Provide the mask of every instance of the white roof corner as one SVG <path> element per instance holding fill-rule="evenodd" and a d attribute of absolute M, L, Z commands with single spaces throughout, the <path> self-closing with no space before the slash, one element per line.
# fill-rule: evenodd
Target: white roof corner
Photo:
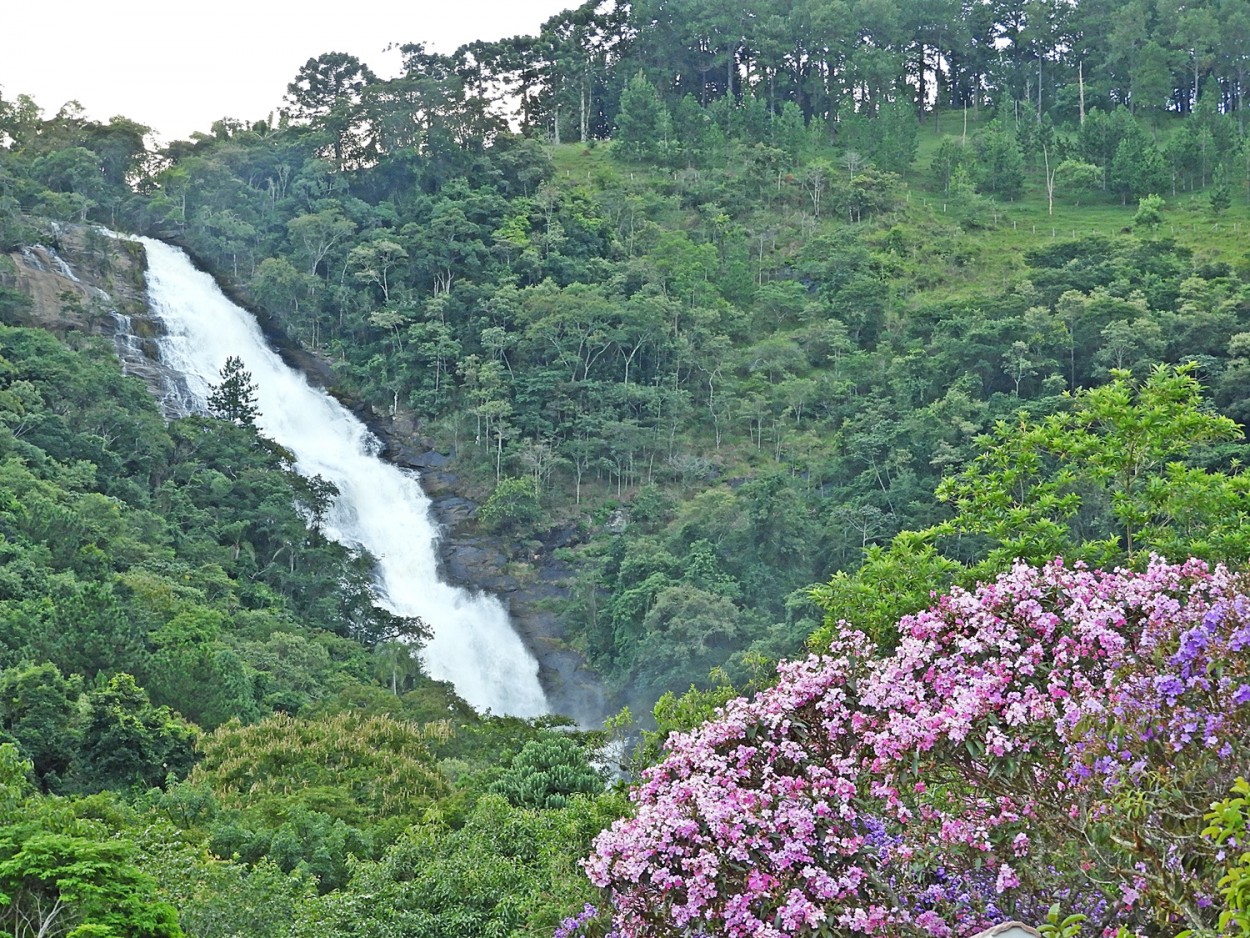
<path fill-rule="evenodd" d="M 1039 930 L 1018 921 L 1008 921 L 1000 924 L 978 934 L 973 938 L 1041 938 Z"/>

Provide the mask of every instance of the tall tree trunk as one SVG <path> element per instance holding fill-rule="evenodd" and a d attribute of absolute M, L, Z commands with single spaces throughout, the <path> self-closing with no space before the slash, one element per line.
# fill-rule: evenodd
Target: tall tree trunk
<path fill-rule="evenodd" d="M 922 121 L 924 116 L 926 107 L 926 85 L 925 70 L 926 64 L 925 45 L 922 41 L 917 43 L 917 115 Z"/>
<path fill-rule="evenodd" d="M 581 143 L 586 144 L 589 138 L 588 101 L 585 72 L 583 73 L 581 82 L 579 83 L 580 101 L 579 126 Z"/>
<path fill-rule="evenodd" d="M 1083 78 L 1083 61 L 1078 62 L 1078 81 L 1079 103 L 1079 123 L 1083 124 L 1085 120 L 1085 88 Z"/>

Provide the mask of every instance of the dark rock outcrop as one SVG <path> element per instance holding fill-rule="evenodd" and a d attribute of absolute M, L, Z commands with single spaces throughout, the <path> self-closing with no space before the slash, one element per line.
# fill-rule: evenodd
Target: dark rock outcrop
<path fill-rule="evenodd" d="M 567 595 L 568 565 L 552 557 L 552 550 L 571 541 L 571 532 L 559 532 L 537 553 L 527 558 L 525 578 L 512 575 L 511 545 L 494 536 L 473 533 L 471 523 L 478 507 L 466 494 L 460 478 L 448 469 L 453 458 L 433 450 L 413 447 L 417 439 L 409 428 L 392 428 L 392 421 L 374 418 L 370 426 L 384 443 L 383 455 L 399 466 L 417 471 L 430 500 L 430 512 L 442 531 L 437 550 L 440 561 L 440 576 L 456 586 L 495 593 L 504 602 L 523 641 L 540 662 L 540 680 L 555 712 L 572 718 L 583 727 L 599 727 L 610 712 L 602 681 L 580 653 L 568 645 L 565 629 L 552 610 Z"/>

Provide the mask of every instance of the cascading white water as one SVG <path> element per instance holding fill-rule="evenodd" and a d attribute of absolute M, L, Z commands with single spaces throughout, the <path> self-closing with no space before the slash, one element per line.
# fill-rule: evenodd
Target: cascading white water
<path fill-rule="evenodd" d="M 258 387 L 259 427 L 265 435 L 294 452 L 300 473 L 321 476 L 337 485 L 340 494 L 326 522 L 326 533 L 341 543 L 364 548 L 377 559 L 379 592 L 389 609 L 397 614 L 420 616 L 435 633 L 421 654 L 431 676 L 452 682 L 459 694 L 477 709 L 525 717 L 541 715 L 550 710 L 538 679 L 538 666 L 513 629 L 503 605 L 493 596 L 474 594 L 438 581 L 434 546 L 438 533 L 428 514 L 428 500 L 415 477 L 377 458 L 378 442 L 358 419 L 332 398 L 311 386 L 269 347 L 253 317 L 226 298 L 210 276 L 194 268 L 183 252 L 159 241 L 141 237 L 148 256 L 148 290 L 154 313 L 163 321 L 169 335 L 160 341 L 163 364 L 182 374 L 197 409 L 205 410 L 210 384 L 220 382 L 220 370 L 229 356 L 239 356 Z"/>

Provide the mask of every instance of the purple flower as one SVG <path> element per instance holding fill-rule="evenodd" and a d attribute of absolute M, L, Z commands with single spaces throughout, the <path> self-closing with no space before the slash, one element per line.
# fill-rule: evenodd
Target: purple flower
<path fill-rule="evenodd" d="M 577 938 L 580 934 L 583 926 L 598 917 L 599 913 L 598 909 L 591 903 L 586 903 L 581 912 L 574 916 L 563 919 L 553 934 L 553 938 Z"/>
<path fill-rule="evenodd" d="M 1229 640 L 1229 648 L 1233 651 L 1240 651 L 1246 648 L 1250 643 L 1250 624 L 1242 626 L 1233 632 Z"/>
<path fill-rule="evenodd" d="M 1174 705 L 1179 697 L 1184 693 L 1184 684 L 1178 676 L 1170 674 L 1165 674 L 1154 677 L 1154 687 L 1159 696 L 1165 698 L 1170 705 Z"/>

